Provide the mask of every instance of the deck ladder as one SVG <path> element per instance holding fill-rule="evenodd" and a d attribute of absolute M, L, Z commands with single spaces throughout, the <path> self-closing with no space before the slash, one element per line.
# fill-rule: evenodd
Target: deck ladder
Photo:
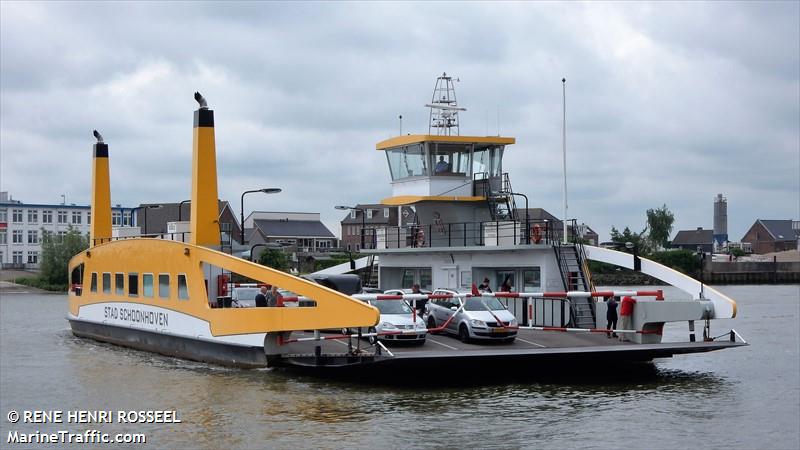
<path fill-rule="evenodd" d="M 578 245 L 558 242 L 553 246 L 565 291 L 592 291 L 593 287 L 585 263 L 585 258 L 580 257 L 582 252 Z M 586 298 L 572 298 L 570 302 L 571 306 L 572 324 L 578 328 L 596 328 L 594 300 L 591 296 Z"/>

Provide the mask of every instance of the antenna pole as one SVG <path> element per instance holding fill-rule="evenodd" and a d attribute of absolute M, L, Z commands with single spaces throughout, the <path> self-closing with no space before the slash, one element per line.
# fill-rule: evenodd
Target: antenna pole
<path fill-rule="evenodd" d="M 563 192 L 563 208 L 564 212 L 563 233 L 563 242 L 568 243 L 568 229 L 567 220 L 568 214 L 567 191 L 567 178 L 566 155 L 566 114 L 565 91 L 565 78 L 562 78 L 562 108 L 563 112 L 562 131 L 562 144 L 563 166 L 563 179 L 564 183 Z"/>
<path fill-rule="evenodd" d="M 402 124 L 403 116 L 401 115 L 399 115 L 399 135 L 402 136 L 403 132 L 402 128 Z"/>

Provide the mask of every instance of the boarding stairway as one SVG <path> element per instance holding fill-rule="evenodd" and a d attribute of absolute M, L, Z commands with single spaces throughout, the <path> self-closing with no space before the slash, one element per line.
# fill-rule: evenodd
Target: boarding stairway
<path fill-rule="evenodd" d="M 375 255 L 369 255 L 367 258 L 366 267 L 360 272 L 362 287 L 378 288 L 378 270 L 379 265 L 377 264 Z"/>
<path fill-rule="evenodd" d="M 576 291 L 593 292 L 594 288 L 586 264 L 586 257 L 581 244 L 570 244 L 558 242 L 553 246 L 565 291 Z M 570 302 L 572 325 L 577 328 L 596 328 L 596 316 L 593 296 L 585 298 L 572 298 Z"/>
<path fill-rule="evenodd" d="M 507 173 L 503 173 L 501 178 L 490 178 L 486 171 L 481 173 L 476 173 L 474 177 L 475 195 L 485 196 L 491 216 L 491 221 L 496 221 L 515 220 L 515 204 L 509 177 Z"/>

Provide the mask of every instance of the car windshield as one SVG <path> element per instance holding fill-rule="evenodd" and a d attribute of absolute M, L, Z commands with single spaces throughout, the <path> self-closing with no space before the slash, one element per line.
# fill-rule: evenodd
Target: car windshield
<path fill-rule="evenodd" d="M 377 308 L 378 308 L 381 314 L 410 314 L 411 310 L 407 303 L 402 300 L 378 300 L 371 303 Z"/>
<path fill-rule="evenodd" d="M 235 288 L 236 300 L 254 300 L 256 295 L 260 292 L 258 288 Z"/>
<path fill-rule="evenodd" d="M 497 299 L 492 297 L 484 298 L 471 297 L 466 299 L 465 303 L 464 310 L 469 311 L 485 311 L 487 308 L 492 311 L 497 311 L 505 309 L 501 303 Z"/>

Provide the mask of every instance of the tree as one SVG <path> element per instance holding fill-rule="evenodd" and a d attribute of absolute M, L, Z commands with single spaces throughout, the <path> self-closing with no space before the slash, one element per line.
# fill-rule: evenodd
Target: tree
<path fill-rule="evenodd" d="M 673 224 L 675 219 L 673 213 L 668 209 L 666 203 L 662 207 L 655 209 L 649 209 L 646 211 L 647 217 L 647 224 L 649 231 L 649 239 L 654 248 L 666 248 L 669 244 L 669 239 L 673 228 Z"/>
<path fill-rule="evenodd" d="M 80 231 L 70 226 L 65 235 L 57 235 L 53 233 L 42 230 L 43 234 L 41 269 L 41 278 L 49 284 L 68 285 L 68 264 L 70 259 L 75 255 L 87 249 L 89 245 L 87 237 L 81 234 Z"/>
<path fill-rule="evenodd" d="M 646 237 L 645 238 L 646 229 L 639 233 L 632 232 L 627 226 L 621 234 L 613 225 L 610 233 L 611 241 L 615 243 L 616 246 L 624 251 L 631 252 L 625 245 L 629 242 L 633 243 L 634 246 L 638 247 L 638 254 L 643 255 L 649 253 L 649 248 Z"/>
<path fill-rule="evenodd" d="M 259 264 L 283 271 L 288 271 L 289 267 L 289 262 L 287 256 L 283 251 L 276 249 L 266 249 L 260 256 L 258 260 Z"/>

